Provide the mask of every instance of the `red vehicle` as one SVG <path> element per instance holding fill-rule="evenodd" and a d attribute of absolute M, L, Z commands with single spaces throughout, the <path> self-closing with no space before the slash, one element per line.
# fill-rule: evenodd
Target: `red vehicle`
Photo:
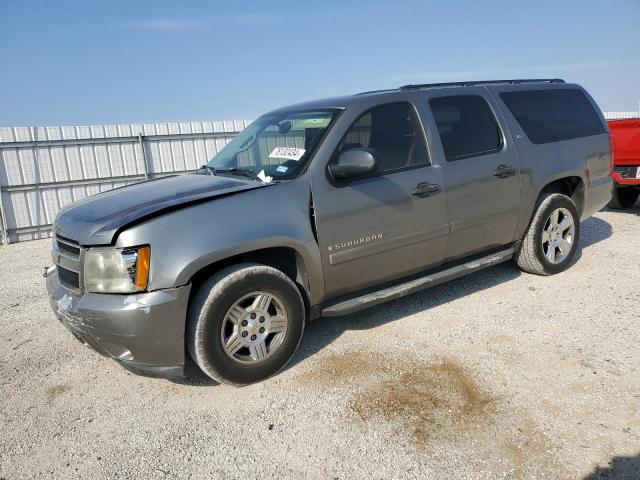
<path fill-rule="evenodd" d="M 612 174 L 615 181 L 615 187 L 609 207 L 617 209 L 624 209 L 631 208 L 636 202 L 640 194 L 640 119 L 626 119 L 624 120 L 612 120 L 608 121 L 613 143 L 614 168 Z"/>

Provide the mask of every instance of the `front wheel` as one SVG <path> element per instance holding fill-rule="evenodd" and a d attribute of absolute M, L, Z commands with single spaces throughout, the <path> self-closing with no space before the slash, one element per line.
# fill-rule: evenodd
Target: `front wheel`
<path fill-rule="evenodd" d="M 620 187 L 616 186 L 613 191 L 612 198 L 608 205 L 611 209 L 627 209 L 631 208 L 635 204 L 638 199 L 640 195 L 640 190 L 636 189 L 632 187 Z"/>
<path fill-rule="evenodd" d="M 203 372 L 218 382 L 236 385 L 245 385 L 265 379 L 278 372 L 288 362 L 295 352 L 303 334 L 305 321 L 305 309 L 301 295 L 293 281 L 279 270 L 260 264 L 240 264 L 222 270 L 215 274 L 200 287 L 194 296 L 189 307 L 187 331 L 187 347 L 193 359 Z"/>
<path fill-rule="evenodd" d="M 580 228 L 579 215 L 574 203 L 569 197 L 561 194 L 549 194 L 540 199 L 520 248 L 515 258 L 518 265 L 525 272 L 541 275 L 549 275 L 561 272 L 568 268 L 575 254 L 579 240 Z"/>

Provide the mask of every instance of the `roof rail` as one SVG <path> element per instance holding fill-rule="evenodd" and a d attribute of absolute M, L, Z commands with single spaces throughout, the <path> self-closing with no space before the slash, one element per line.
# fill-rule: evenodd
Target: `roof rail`
<path fill-rule="evenodd" d="M 483 85 L 498 84 L 513 84 L 511 85 L 527 83 L 565 83 L 564 79 L 553 78 L 555 79 L 514 79 L 498 80 L 476 81 L 447 82 L 443 83 L 419 84 L 410 84 L 399 87 L 400 90 L 410 90 L 427 88 L 438 87 L 444 87 L 455 86 L 459 87 Z"/>
<path fill-rule="evenodd" d="M 353 95 L 359 96 L 357 95 L 367 95 L 372 94 L 389 92 L 393 91 L 397 91 L 397 88 L 393 88 L 389 89 L 383 89 L 360 92 Z"/>

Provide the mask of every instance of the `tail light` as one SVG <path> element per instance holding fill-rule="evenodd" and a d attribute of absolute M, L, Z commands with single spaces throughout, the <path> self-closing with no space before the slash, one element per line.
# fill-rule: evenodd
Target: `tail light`
<path fill-rule="evenodd" d="M 614 139 L 613 135 L 609 132 L 610 153 L 610 176 L 614 170 L 615 161 L 614 150 Z"/>

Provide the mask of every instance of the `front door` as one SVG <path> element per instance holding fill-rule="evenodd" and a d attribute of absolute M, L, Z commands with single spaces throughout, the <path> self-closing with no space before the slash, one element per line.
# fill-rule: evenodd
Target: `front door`
<path fill-rule="evenodd" d="M 351 148 L 364 147 L 374 150 L 378 159 L 378 169 L 372 175 L 339 182 L 331 179 L 325 171 L 319 172 L 312 178 L 315 213 L 327 295 L 331 297 L 358 290 L 440 264 L 445 256 L 448 225 L 441 169 L 430 163 L 423 129 L 413 106 L 405 101 L 373 107 L 358 117 L 342 138 L 330 162 L 338 162 L 339 154 Z"/>
<path fill-rule="evenodd" d="M 443 149 L 438 152 L 438 162 L 442 165 L 447 196 L 447 207 L 451 229 L 446 256 L 449 261 L 495 247 L 505 245 L 513 241 L 520 211 L 520 180 L 518 160 L 509 132 L 501 128 L 497 119 L 499 112 L 490 105 L 491 99 L 482 88 L 465 94 L 433 97 L 429 102 Z"/>

